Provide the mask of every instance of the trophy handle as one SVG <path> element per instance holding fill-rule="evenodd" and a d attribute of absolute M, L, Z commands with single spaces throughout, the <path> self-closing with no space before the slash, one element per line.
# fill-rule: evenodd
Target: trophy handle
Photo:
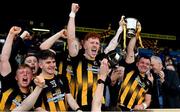
<path fill-rule="evenodd" d="M 137 29 L 136 36 L 139 41 L 139 43 L 142 49 L 143 47 L 144 49 L 143 43 L 142 45 L 142 40 L 140 35 L 142 27 L 141 26 L 140 22 L 138 22 L 137 25 Z"/>
<path fill-rule="evenodd" d="M 123 15 L 122 14 L 121 19 L 119 23 L 121 25 L 123 29 L 123 41 L 124 39 L 123 44 L 123 51 L 125 51 L 126 47 L 126 27 L 125 16 Z"/>

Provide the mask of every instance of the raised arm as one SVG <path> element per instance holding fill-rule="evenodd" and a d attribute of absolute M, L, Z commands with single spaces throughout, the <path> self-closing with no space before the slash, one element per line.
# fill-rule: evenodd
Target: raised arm
<path fill-rule="evenodd" d="M 122 26 L 125 24 L 124 20 L 124 16 L 122 16 L 120 21 L 119 22 L 119 27 L 115 35 L 110 42 L 106 48 L 105 47 L 104 53 L 106 54 L 115 49 L 118 45 L 120 41 L 120 37 L 119 37 L 123 30 Z"/>
<path fill-rule="evenodd" d="M 51 48 L 56 41 L 60 38 L 62 37 L 63 38 L 67 38 L 67 30 L 66 29 L 62 29 L 62 30 L 53 35 L 46 40 L 40 45 L 40 49 L 43 50 Z"/>
<path fill-rule="evenodd" d="M 79 5 L 75 3 L 72 3 L 71 7 L 71 11 L 69 15 L 69 19 L 67 27 L 68 34 L 67 32 L 68 36 L 68 40 L 67 38 L 68 45 L 68 48 L 70 56 L 74 57 L 77 56 L 77 55 L 79 51 L 79 42 L 77 38 L 76 39 L 75 30 L 75 18 L 76 14 L 79 9 Z"/>
<path fill-rule="evenodd" d="M 126 60 L 125 58 L 126 63 L 133 63 L 135 61 L 135 57 L 134 50 L 136 42 L 136 37 L 132 37 L 130 41 L 129 42 L 127 49 L 127 53 Z"/>
<path fill-rule="evenodd" d="M 109 72 L 108 62 L 107 59 L 103 59 L 101 63 L 99 76 L 98 83 L 94 96 L 93 95 L 92 107 L 91 111 L 101 111 L 102 99 L 103 99 L 104 85 L 106 78 Z"/>
<path fill-rule="evenodd" d="M 4 77 L 10 73 L 12 71 L 11 66 L 9 60 L 11 53 L 13 41 L 21 31 L 21 28 L 17 26 L 12 26 L 14 27 L 10 27 L 12 28 L 10 29 L 5 42 L 2 49 L 1 56 L 1 64 L 0 62 L 1 66 L 0 66 L 1 68 L 1 75 Z"/>
<path fill-rule="evenodd" d="M 134 62 L 135 60 L 135 56 L 134 49 L 136 44 L 137 38 L 138 37 L 132 37 L 130 41 L 129 42 L 127 49 L 127 55 L 125 60 L 127 64 L 128 62 L 129 64 Z M 140 30 L 141 29 L 141 25 L 138 21 L 137 26 L 137 28 Z"/>
<path fill-rule="evenodd" d="M 19 52 L 20 51 L 22 51 L 24 55 L 25 53 L 26 55 L 28 48 L 26 46 L 24 41 L 27 40 L 31 40 L 32 38 L 32 37 L 28 31 L 26 29 L 21 35 L 16 38 L 16 39 L 13 43 L 12 49 L 9 61 L 10 61 L 11 66 L 15 71 L 17 68 L 18 63 L 17 63 L 16 59 L 15 59 Z"/>

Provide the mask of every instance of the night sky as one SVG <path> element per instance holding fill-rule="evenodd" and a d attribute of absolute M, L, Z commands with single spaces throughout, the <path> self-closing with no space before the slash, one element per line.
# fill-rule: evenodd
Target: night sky
<path fill-rule="evenodd" d="M 80 26 L 106 29 L 110 23 L 112 25 L 112 29 L 116 30 L 118 27 L 118 23 L 122 15 L 125 15 L 125 17 L 132 17 L 137 18 L 140 22 L 142 26 L 142 32 L 145 33 L 162 34 L 169 35 L 173 35 L 177 36 L 177 39 L 180 40 L 178 31 L 175 29 L 180 29 L 178 28 L 179 24 L 178 9 L 176 6 L 176 3 L 168 1 L 148 0 L 144 1 L 132 0 L 104 0 L 62 0 L 56 1 L 52 0 L 34 1 L 23 1 L 20 3 L 14 2 L 10 4 L 13 6 L 9 6 L 8 3 L 3 3 L 6 8 L 1 8 L 0 13 L 1 11 L 0 22 L 0 32 L 8 31 L 8 29 L 11 25 L 16 24 L 26 25 L 28 20 L 33 20 L 39 22 L 45 22 L 48 27 L 55 28 L 59 29 L 65 26 L 67 23 L 71 5 L 72 2 L 76 2 L 80 4 L 80 9 L 78 13 L 77 12 L 76 25 Z"/>

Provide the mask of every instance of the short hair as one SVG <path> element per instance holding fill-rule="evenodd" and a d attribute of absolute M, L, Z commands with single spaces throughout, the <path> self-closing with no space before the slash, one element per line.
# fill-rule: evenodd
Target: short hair
<path fill-rule="evenodd" d="M 17 69 L 16 72 L 17 75 L 17 72 L 19 69 L 28 68 L 31 70 L 32 70 L 30 66 L 26 64 L 20 64 Z"/>
<path fill-rule="evenodd" d="M 93 32 L 90 32 L 86 34 L 83 40 L 84 42 L 90 38 L 96 39 L 95 38 L 99 39 L 100 42 L 101 38 L 101 35 L 97 33 Z"/>
<path fill-rule="evenodd" d="M 137 61 L 138 63 L 141 58 L 149 59 L 151 62 L 151 60 L 150 56 L 144 55 L 140 55 L 142 56 L 137 57 Z"/>
<path fill-rule="evenodd" d="M 162 61 L 160 57 L 156 56 L 152 55 L 154 56 L 151 56 L 151 59 L 157 60 L 158 62 L 162 64 Z"/>
<path fill-rule="evenodd" d="M 33 50 L 28 50 L 28 51 L 25 55 L 22 61 L 24 63 L 26 59 L 27 58 L 31 56 L 33 56 L 37 58 L 38 60 L 38 56 L 37 51 Z"/>
<path fill-rule="evenodd" d="M 52 51 L 48 49 L 46 50 L 40 50 L 39 54 L 38 55 L 38 59 L 40 59 L 44 60 L 50 57 L 54 59 L 55 59 L 56 54 Z"/>

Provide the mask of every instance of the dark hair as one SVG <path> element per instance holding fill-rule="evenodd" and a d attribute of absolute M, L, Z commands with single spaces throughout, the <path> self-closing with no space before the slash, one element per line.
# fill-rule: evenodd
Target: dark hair
<path fill-rule="evenodd" d="M 97 33 L 93 32 L 90 32 L 86 34 L 83 40 L 84 42 L 90 38 L 94 38 L 92 39 L 98 38 L 100 42 L 101 38 L 101 35 Z"/>
<path fill-rule="evenodd" d="M 28 50 L 28 51 L 24 56 L 22 62 L 23 63 L 24 63 L 27 57 L 33 56 L 37 58 L 38 60 L 38 53 L 37 55 L 38 52 L 34 50 Z"/>
<path fill-rule="evenodd" d="M 147 55 L 142 55 L 138 57 L 137 58 L 137 62 L 142 58 L 149 59 L 151 62 L 151 57 Z"/>
<path fill-rule="evenodd" d="M 49 50 L 41 50 L 38 55 L 38 59 L 40 59 L 44 60 L 50 57 L 54 59 L 55 59 L 55 54 L 56 56 L 55 52 L 52 51 L 48 49 Z"/>

